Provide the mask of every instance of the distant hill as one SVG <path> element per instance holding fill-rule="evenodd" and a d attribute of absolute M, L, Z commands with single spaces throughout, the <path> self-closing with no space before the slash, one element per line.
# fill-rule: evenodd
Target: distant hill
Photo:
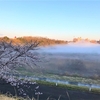
<path fill-rule="evenodd" d="M 89 38 L 84 39 L 80 37 L 76 38 L 73 38 L 73 42 L 81 42 L 85 43 L 83 42 L 92 43 L 100 43 L 100 41 L 93 40 L 87 39 Z"/>
<path fill-rule="evenodd" d="M 1 37 L 0 40 L 1 42 L 2 40 L 7 42 L 11 41 L 16 44 L 16 43 L 21 44 L 22 44 L 32 41 L 32 42 L 37 41 L 35 42 L 40 42 L 40 46 L 46 46 L 58 44 L 65 44 L 68 42 L 66 41 L 62 40 L 48 39 L 50 38 L 40 37 L 36 37 L 28 36 L 20 37 L 10 38 L 6 36 L 5 37 Z"/>

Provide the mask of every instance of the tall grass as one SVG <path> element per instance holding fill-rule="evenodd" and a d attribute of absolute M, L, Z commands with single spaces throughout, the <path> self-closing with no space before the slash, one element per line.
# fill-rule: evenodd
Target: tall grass
<path fill-rule="evenodd" d="M 14 96 L 6 94 L 0 94 L 0 100 L 37 100 L 34 98 L 30 99 L 29 97 L 25 98 Z"/>

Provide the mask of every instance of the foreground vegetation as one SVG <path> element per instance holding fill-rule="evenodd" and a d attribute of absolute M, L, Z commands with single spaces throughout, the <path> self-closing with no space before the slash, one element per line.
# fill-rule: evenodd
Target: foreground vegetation
<path fill-rule="evenodd" d="M 36 100 L 34 97 L 31 99 L 27 96 L 28 97 L 22 98 L 24 97 L 18 97 L 17 95 L 13 96 L 12 94 L 2 94 L 1 92 L 0 96 L 0 100 Z"/>
<path fill-rule="evenodd" d="M 27 100 L 25 99 L 20 97 L 20 98 L 16 96 L 16 97 L 9 95 L 4 94 L 6 95 L 2 94 L 0 94 L 0 100 Z"/>

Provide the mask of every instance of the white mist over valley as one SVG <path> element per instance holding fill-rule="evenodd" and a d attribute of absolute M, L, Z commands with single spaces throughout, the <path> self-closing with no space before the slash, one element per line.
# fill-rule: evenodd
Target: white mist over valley
<path fill-rule="evenodd" d="M 70 75 L 77 75 L 85 77 L 95 77 L 99 78 L 100 74 L 99 71 L 100 73 L 100 44 L 96 43 L 92 43 L 84 41 L 81 41 L 77 42 L 73 43 L 75 42 L 73 42 L 62 45 L 56 45 L 44 47 L 42 47 L 39 49 L 40 55 L 41 53 L 43 57 L 44 56 L 47 61 L 46 63 L 41 64 L 42 67 L 43 65 L 43 71 L 47 72 L 48 73 L 60 74 L 67 75 L 67 74 Z M 42 72 L 42 69 L 41 70 Z"/>
<path fill-rule="evenodd" d="M 100 44 L 87 42 L 83 41 L 79 42 L 73 43 L 69 43 L 64 45 L 60 45 L 52 46 L 41 48 L 42 52 L 49 53 L 80 53 L 93 54 L 100 54 Z"/>

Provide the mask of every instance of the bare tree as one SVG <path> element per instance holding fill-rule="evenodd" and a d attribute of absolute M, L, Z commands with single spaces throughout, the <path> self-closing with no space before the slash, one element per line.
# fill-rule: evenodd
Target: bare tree
<path fill-rule="evenodd" d="M 40 60 L 40 57 L 36 51 L 38 48 L 39 42 L 35 41 L 36 42 L 32 42 L 32 41 L 27 43 L 23 45 L 20 44 L 19 46 L 17 43 L 17 45 L 11 42 L 7 43 L 9 42 L 1 41 L 0 44 L 0 78 L 5 80 L 5 81 L 10 83 L 13 86 L 19 87 L 20 83 L 21 84 L 27 83 L 25 82 L 29 80 L 23 79 L 25 80 L 21 81 L 21 78 L 16 78 L 15 76 L 11 75 L 10 74 L 14 72 L 14 73 L 16 72 L 17 74 L 16 68 L 20 67 L 21 65 L 23 66 L 27 66 L 33 68 L 33 64 L 37 66 L 37 62 L 41 61 Z M 34 81 L 33 83 L 31 81 L 32 85 L 34 82 L 35 85 Z M 19 91 L 21 90 L 20 88 Z"/>
<path fill-rule="evenodd" d="M 26 65 L 32 67 L 31 65 L 33 64 L 36 65 L 36 62 L 39 61 L 39 57 L 37 53 L 34 51 L 37 50 L 39 43 L 35 41 L 36 42 L 32 42 L 22 45 L 15 45 L 11 43 L 13 42 L 8 43 L 3 41 L 0 43 L 0 69 L 1 69 L 0 71 L 8 72 L 11 71 L 15 71 L 15 68 L 20 66 L 21 65 Z"/>

